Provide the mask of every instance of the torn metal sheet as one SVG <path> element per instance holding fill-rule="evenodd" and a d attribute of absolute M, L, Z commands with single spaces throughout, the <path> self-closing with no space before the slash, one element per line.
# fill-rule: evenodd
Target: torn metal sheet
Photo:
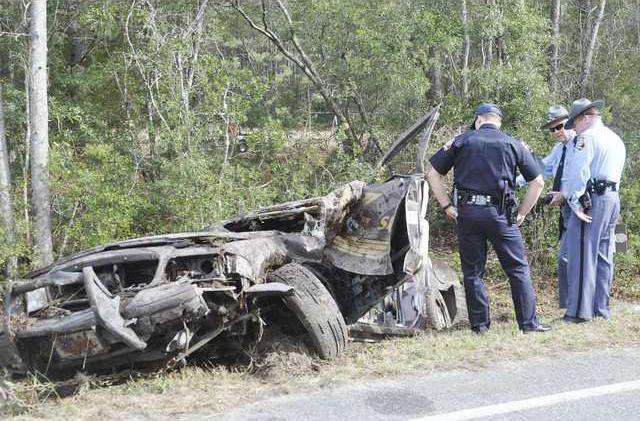
<path fill-rule="evenodd" d="M 146 343 L 138 337 L 134 331 L 127 327 L 127 322 L 120 313 L 120 297 L 112 295 L 104 286 L 91 266 L 83 268 L 84 282 L 85 289 L 98 324 L 106 329 L 112 335 L 120 339 L 127 345 L 136 350 L 141 350 L 146 347 Z"/>
<path fill-rule="evenodd" d="M 427 133 L 426 140 L 422 138 L 419 146 L 423 148 L 423 151 L 419 150 L 417 158 L 421 160 L 424 151 L 428 145 L 428 139 L 439 116 L 438 108 L 435 108 L 418 120 L 410 127 L 401 134 L 389 150 L 383 157 L 380 162 L 381 166 L 388 163 L 402 150 L 422 131 L 426 129 Z M 416 172 L 421 174 L 422 168 L 418 167 Z"/>
<path fill-rule="evenodd" d="M 268 282 L 270 283 L 258 284 L 254 285 L 250 287 L 245 291 L 247 294 L 251 294 L 263 296 L 274 295 L 288 295 L 294 292 L 294 288 L 288 285 L 278 282 Z"/>
<path fill-rule="evenodd" d="M 384 275 L 394 273 L 391 251 L 391 239 L 400 207 L 404 205 L 404 198 L 411 182 L 410 178 L 398 177 L 381 184 L 370 185 L 363 189 L 362 199 L 353 206 L 352 210 L 344 220 L 342 228 L 325 250 L 326 258 L 335 266 L 346 271 L 366 275 Z"/>
<path fill-rule="evenodd" d="M 41 309 L 45 307 L 48 303 L 49 299 L 46 287 L 42 287 L 31 291 L 28 291 L 25 295 L 27 306 L 27 313 L 31 313 Z"/>
<path fill-rule="evenodd" d="M 225 244 L 221 249 L 222 254 L 227 264 L 227 271 L 231 272 L 252 280 L 262 279 L 268 267 L 279 266 L 285 263 L 287 259 L 286 249 L 280 238 L 274 236 L 271 238 L 262 238 L 246 240 L 242 240 Z"/>

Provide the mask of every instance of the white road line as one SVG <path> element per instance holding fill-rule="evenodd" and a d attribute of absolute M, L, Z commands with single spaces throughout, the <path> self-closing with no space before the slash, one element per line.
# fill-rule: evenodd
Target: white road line
<path fill-rule="evenodd" d="M 510 402 L 468 409 L 414 419 L 413 421 L 461 421 L 511 413 L 513 412 L 559 404 L 587 398 L 632 391 L 640 389 L 640 380 L 613 384 L 605 386 L 583 389 Z"/>

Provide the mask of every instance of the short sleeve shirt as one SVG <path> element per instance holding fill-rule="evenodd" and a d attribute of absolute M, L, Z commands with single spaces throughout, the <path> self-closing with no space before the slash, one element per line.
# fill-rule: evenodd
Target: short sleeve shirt
<path fill-rule="evenodd" d="M 603 125 L 601 121 L 596 121 L 592 126 L 573 141 L 568 149 L 566 161 L 568 165 L 563 174 L 563 193 L 570 207 L 576 212 L 580 206 L 579 199 L 585 192 L 588 180 L 593 179 L 610 181 L 618 184 L 618 189 L 626 157 L 626 151 L 624 143 L 613 131 Z"/>
<path fill-rule="evenodd" d="M 459 187 L 480 193 L 499 197 L 501 184 L 506 180 L 513 189 L 518 169 L 527 182 L 532 180 L 541 174 L 541 168 L 533 155 L 522 142 L 500 131 L 494 124 L 484 124 L 477 130 L 468 131 L 445 145 L 432 156 L 430 160 L 431 165 L 439 173 L 445 176 L 453 167 L 454 171 L 454 180 Z"/>

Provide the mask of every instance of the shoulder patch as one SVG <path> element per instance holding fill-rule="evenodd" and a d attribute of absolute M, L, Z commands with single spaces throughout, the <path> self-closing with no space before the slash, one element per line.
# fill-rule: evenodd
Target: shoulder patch
<path fill-rule="evenodd" d="M 456 138 L 452 138 L 444 144 L 442 148 L 444 151 L 448 151 L 451 147 Z"/>
<path fill-rule="evenodd" d="M 575 148 L 578 150 L 582 150 L 584 149 L 586 145 L 586 141 L 583 135 L 581 135 L 577 137 L 575 143 Z"/>

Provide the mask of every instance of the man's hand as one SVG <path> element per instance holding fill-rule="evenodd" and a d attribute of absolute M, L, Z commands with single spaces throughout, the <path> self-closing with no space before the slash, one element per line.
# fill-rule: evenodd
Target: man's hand
<path fill-rule="evenodd" d="M 550 193 L 553 197 L 550 203 L 549 204 L 550 207 L 559 207 L 563 206 L 566 202 L 566 200 L 564 196 L 561 192 L 551 191 Z"/>
<path fill-rule="evenodd" d="M 449 206 L 445 211 L 446 216 L 450 219 L 457 222 L 458 212 L 457 213 L 457 208 L 453 206 Z"/>
<path fill-rule="evenodd" d="M 582 221 L 586 223 L 591 223 L 593 218 L 585 213 L 583 208 L 581 207 L 579 207 L 575 212 L 577 217 Z"/>
<path fill-rule="evenodd" d="M 519 211 L 517 214 L 516 221 L 516 225 L 519 226 L 524 222 L 526 215 L 522 214 Z"/>

